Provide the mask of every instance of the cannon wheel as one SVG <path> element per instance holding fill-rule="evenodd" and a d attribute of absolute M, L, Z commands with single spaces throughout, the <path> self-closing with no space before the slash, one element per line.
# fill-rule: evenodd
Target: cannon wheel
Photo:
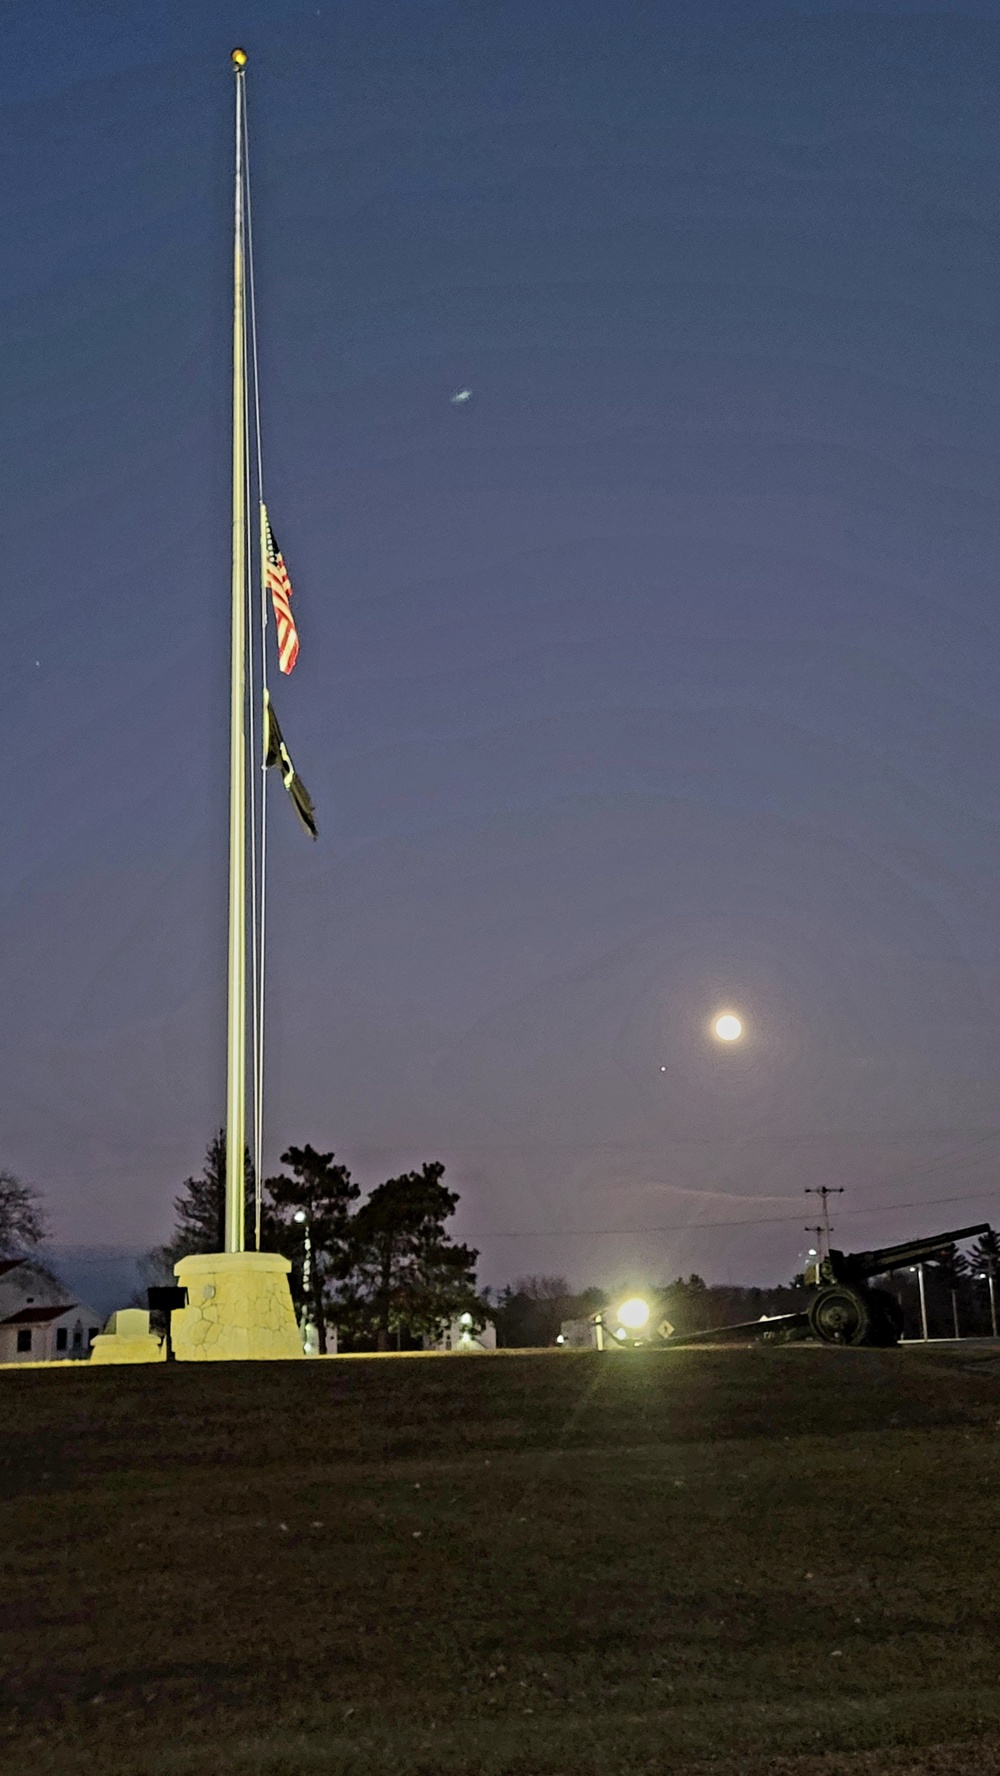
<path fill-rule="evenodd" d="M 872 1315 L 872 1329 L 869 1342 L 883 1346 L 893 1346 L 898 1343 L 902 1334 L 904 1322 L 903 1313 L 898 1300 L 888 1289 L 871 1289 L 869 1293 Z"/>
<path fill-rule="evenodd" d="M 820 1290 L 811 1302 L 808 1310 L 809 1324 L 814 1335 L 823 1342 L 847 1345 L 861 1345 L 871 1341 L 873 1315 L 868 1299 L 860 1293 L 842 1285 L 832 1285 Z"/>

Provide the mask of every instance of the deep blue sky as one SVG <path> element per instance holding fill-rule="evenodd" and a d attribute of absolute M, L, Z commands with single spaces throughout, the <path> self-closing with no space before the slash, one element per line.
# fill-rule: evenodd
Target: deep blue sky
<path fill-rule="evenodd" d="M 322 823 L 315 848 L 274 786 L 268 1163 L 290 1140 L 335 1148 L 370 1186 L 394 1169 L 442 1157 L 488 1281 L 544 1269 L 585 1283 L 698 1269 L 713 1279 L 784 1277 L 801 1262 L 807 1184 L 846 1184 L 839 1236 L 851 1246 L 1000 1213 L 1000 663 L 1000 5 L 958 8 L 502 3 L 203 6 L 43 2 L 5 10 L 0 235 L 3 784 L 0 797 L 0 1161 L 44 1186 L 62 1242 L 143 1245 L 168 1233 L 173 1193 L 223 1117 L 228 603 L 229 47 L 249 46 L 268 503 L 295 585 L 303 653 L 277 707 Z M 705 1037 L 709 1014 L 730 1005 L 746 1016 L 748 1041 L 723 1053 Z"/>

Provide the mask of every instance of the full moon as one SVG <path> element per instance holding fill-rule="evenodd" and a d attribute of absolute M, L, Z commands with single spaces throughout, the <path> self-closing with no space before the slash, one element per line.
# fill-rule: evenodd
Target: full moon
<path fill-rule="evenodd" d="M 714 1032 L 719 1039 L 726 1042 L 733 1041 L 741 1036 L 743 1027 L 739 1018 L 731 1014 L 724 1014 L 716 1019 L 714 1026 Z"/>

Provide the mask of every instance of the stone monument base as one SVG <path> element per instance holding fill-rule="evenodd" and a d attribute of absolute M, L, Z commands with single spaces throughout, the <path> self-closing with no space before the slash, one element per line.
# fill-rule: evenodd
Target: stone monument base
<path fill-rule="evenodd" d="M 149 1313 L 141 1308 L 120 1309 L 110 1317 L 103 1332 L 93 1340 L 89 1361 L 93 1364 L 129 1364 L 159 1362 L 165 1361 L 164 1341 L 149 1331 Z"/>
<path fill-rule="evenodd" d="M 304 1357 L 303 1342 L 295 1317 L 288 1281 L 291 1261 L 276 1253 L 253 1252 L 198 1254 L 182 1258 L 174 1267 L 178 1284 L 188 1290 L 188 1306 L 172 1313 L 172 1346 L 178 1361 L 289 1359 Z"/>

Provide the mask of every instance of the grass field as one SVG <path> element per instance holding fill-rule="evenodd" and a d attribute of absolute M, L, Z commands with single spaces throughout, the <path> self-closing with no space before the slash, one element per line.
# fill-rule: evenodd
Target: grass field
<path fill-rule="evenodd" d="M 623 1353 L 559 1353 L 0 1373 L 0 1771 L 8 1773 L 406 1776 L 665 1776 L 703 1769 L 715 1776 L 834 1776 L 890 1770 L 906 1776 L 997 1776 L 1000 1763 L 1000 1360 L 988 1347 L 887 1351 L 766 1347 Z"/>

